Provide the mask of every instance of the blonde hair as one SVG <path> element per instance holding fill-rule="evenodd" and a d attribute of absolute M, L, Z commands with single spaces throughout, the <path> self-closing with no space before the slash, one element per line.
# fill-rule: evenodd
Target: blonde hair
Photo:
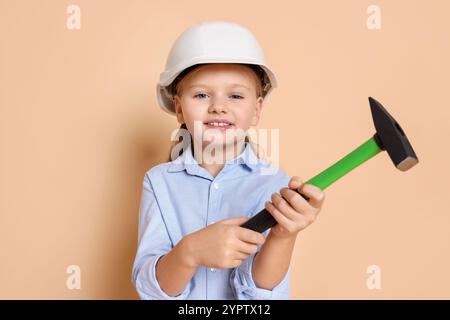
<path fill-rule="evenodd" d="M 183 79 L 189 74 L 193 71 L 198 69 L 200 67 L 208 64 L 196 64 L 182 71 L 168 87 L 168 91 L 174 99 L 176 95 L 180 97 L 182 95 L 181 84 Z M 264 72 L 259 66 L 250 64 L 239 64 L 249 68 L 254 72 L 250 72 L 254 78 L 256 85 L 256 97 L 258 98 L 263 96 L 263 92 Z M 173 141 L 169 149 L 169 153 L 167 161 L 172 161 L 172 153 L 173 149 L 176 145 L 182 141 L 183 135 L 179 133 L 183 130 L 188 130 L 186 124 L 184 123 L 180 125 L 180 126 L 176 134 L 177 140 Z M 260 150 L 259 145 L 251 141 L 247 134 L 245 137 L 245 142 L 250 144 L 253 151 L 259 159 L 265 160 L 265 158 Z M 193 135 L 189 134 L 190 138 L 191 147 L 192 152 L 194 152 L 194 146 L 192 136 Z M 182 148 L 177 156 L 181 156 L 184 148 Z"/>
<path fill-rule="evenodd" d="M 183 70 L 174 80 L 168 87 L 169 94 L 173 97 L 182 95 L 182 83 L 185 78 L 193 73 L 193 71 L 198 71 L 201 67 L 209 65 L 207 62 L 202 64 L 197 64 L 189 67 Z M 263 88 L 265 81 L 264 77 L 265 73 L 263 69 L 257 65 L 249 64 L 238 64 L 249 68 L 252 72 L 251 73 L 256 85 L 256 98 L 263 97 Z"/>

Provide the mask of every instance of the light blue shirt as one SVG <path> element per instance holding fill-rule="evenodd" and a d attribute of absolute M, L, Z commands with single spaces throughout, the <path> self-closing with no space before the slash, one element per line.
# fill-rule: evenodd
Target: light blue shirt
<path fill-rule="evenodd" d="M 156 277 L 155 267 L 159 258 L 170 251 L 183 237 L 216 222 L 228 218 L 243 216 L 253 216 L 263 209 L 265 201 L 270 200 L 271 194 L 287 186 L 290 178 L 284 171 L 257 158 L 251 146 L 247 143 L 243 152 L 233 159 L 228 161 L 215 178 L 204 168 L 200 166 L 192 155 L 191 145 L 175 160 L 154 166 L 144 175 L 139 214 L 138 246 L 132 273 L 132 281 L 141 299 L 290 299 L 290 268 L 280 283 L 272 291 L 255 286 L 252 275 L 252 265 L 255 254 L 249 255 L 238 268 L 228 269 L 215 269 L 202 266 L 197 269 L 187 286 L 178 296 L 169 296 L 160 287 Z M 269 229 L 263 235 L 268 235 Z"/>

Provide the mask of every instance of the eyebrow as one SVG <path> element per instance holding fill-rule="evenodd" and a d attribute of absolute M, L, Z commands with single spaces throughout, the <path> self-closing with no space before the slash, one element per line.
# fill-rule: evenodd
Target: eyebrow
<path fill-rule="evenodd" d="M 237 87 L 242 87 L 247 89 L 248 90 L 252 90 L 249 87 L 242 84 L 237 83 L 233 83 L 228 86 L 232 88 Z M 190 89 L 194 87 L 204 87 L 211 88 L 206 84 L 199 83 L 197 84 L 193 84 L 187 87 L 187 89 Z"/>

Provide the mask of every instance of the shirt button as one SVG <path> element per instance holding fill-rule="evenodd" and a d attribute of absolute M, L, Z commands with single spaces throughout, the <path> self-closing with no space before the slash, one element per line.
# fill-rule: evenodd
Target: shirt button
<path fill-rule="evenodd" d="M 219 185 L 216 181 L 214 184 L 214 188 L 217 189 L 219 189 Z"/>

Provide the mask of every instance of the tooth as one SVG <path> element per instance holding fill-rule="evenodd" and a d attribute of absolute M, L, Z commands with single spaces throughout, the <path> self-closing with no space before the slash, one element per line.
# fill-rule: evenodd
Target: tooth
<path fill-rule="evenodd" d="M 214 126 L 228 126 L 232 125 L 230 123 L 220 122 L 208 122 L 207 125 Z"/>

